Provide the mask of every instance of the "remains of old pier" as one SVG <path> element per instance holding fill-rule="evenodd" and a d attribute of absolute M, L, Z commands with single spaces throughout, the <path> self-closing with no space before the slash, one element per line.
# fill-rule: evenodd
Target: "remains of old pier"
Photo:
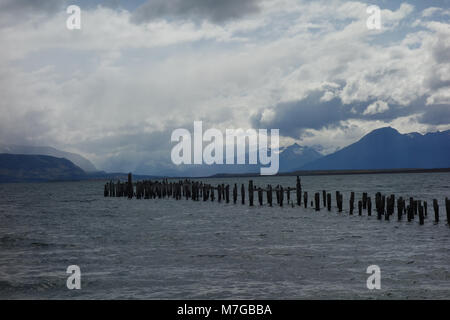
<path fill-rule="evenodd" d="M 177 200 L 183 199 L 197 201 L 215 201 L 217 196 L 217 202 L 230 202 L 230 185 L 221 184 L 215 185 L 200 181 L 187 179 L 175 181 L 164 179 L 160 181 L 145 180 L 133 183 L 131 173 L 128 173 L 128 181 L 107 182 L 104 186 L 104 197 L 123 197 L 141 199 L 170 198 Z M 408 222 L 412 222 L 417 215 L 419 224 L 423 225 L 427 216 L 427 201 L 417 200 L 410 196 L 408 206 L 403 196 L 396 199 L 394 194 L 387 196 L 377 191 L 375 195 L 375 207 L 378 220 L 388 220 L 395 214 L 395 204 L 397 204 L 397 221 L 401 221 L 404 215 Z M 254 194 L 257 193 L 259 207 L 264 205 L 264 192 L 266 195 L 266 202 L 271 208 L 273 204 L 273 191 L 275 191 L 277 205 L 283 207 L 285 197 L 289 206 L 302 208 L 302 195 L 304 209 L 308 204 L 308 191 L 302 191 L 301 178 L 297 176 L 295 187 L 278 185 L 274 187 L 270 184 L 265 187 L 255 186 L 253 180 L 249 180 L 247 191 L 249 206 L 254 206 Z M 314 192 L 314 201 L 310 202 L 315 211 L 321 211 L 321 206 L 331 212 L 332 204 L 332 193 L 323 190 Z M 372 205 L 371 198 L 363 191 L 361 199 L 357 201 L 358 215 L 362 216 L 365 209 L 367 216 L 371 216 Z M 337 213 L 343 213 L 343 194 L 339 191 L 335 191 L 335 198 Z M 437 199 L 433 199 L 434 223 L 439 223 L 439 204 Z M 353 215 L 355 206 L 355 192 L 351 191 L 349 199 L 349 215 Z M 450 227 L 450 199 L 444 198 L 447 222 Z M 233 204 L 236 205 L 238 198 L 238 186 L 235 182 L 232 191 Z M 241 184 L 240 192 L 241 204 L 245 205 L 246 194 L 245 185 Z M 295 201 L 291 199 L 291 192 L 295 193 Z M 322 203 L 320 198 L 322 193 Z"/>

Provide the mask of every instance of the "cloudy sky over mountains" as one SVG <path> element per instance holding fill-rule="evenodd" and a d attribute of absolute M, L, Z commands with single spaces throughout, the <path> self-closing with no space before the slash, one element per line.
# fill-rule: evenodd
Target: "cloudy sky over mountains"
<path fill-rule="evenodd" d="M 85 155 L 100 168 L 109 171 L 138 171 L 149 173 L 170 160 L 170 134 L 175 127 L 192 130 L 193 120 L 204 120 L 204 128 L 279 128 L 283 145 L 297 142 L 302 145 L 319 146 L 326 154 L 349 144 L 376 128 L 391 125 L 401 132 L 446 130 L 450 128 L 450 0 L 353 2 L 339 0 L 319 1 L 277 0 L 270 1 L 244 0 L 63 1 L 0 0 L 0 111 L 0 144 L 48 145 Z M 81 30 L 67 30 L 65 9 L 70 3 L 81 6 Z M 370 30 L 366 27 L 367 7 L 374 4 L 381 7 L 382 30 Z"/>

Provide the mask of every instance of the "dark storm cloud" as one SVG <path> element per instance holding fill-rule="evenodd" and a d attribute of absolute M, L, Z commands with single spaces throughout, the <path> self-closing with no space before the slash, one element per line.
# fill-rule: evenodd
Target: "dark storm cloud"
<path fill-rule="evenodd" d="M 2 12 L 19 13 L 27 11 L 52 13 L 60 9 L 63 5 L 65 1 L 57 0 L 45 0 L 41 1 L 35 0 L 2 0 L 0 3 L 0 11 Z"/>
<path fill-rule="evenodd" d="M 10 26 L 21 23 L 24 21 L 36 16 L 43 17 L 52 15 L 61 10 L 64 10 L 65 1 L 57 0 L 45 0 L 41 1 L 35 0 L 0 0 L 0 27 L 6 26 Z"/>
<path fill-rule="evenodd" d="M 2 0 L 0 3 L 0 13 L 5 14 L 19 16 L 38 13 L 39 14 L 45 13 L 50 14 L 62 9 L 64 5 L 65 1 L 57 0 L 45 0 L 41 1 L 35 0 Z"/>
<path fill-rule="evenodd" d="M 174 19 L 207 20 L 214 23 L 221 23 L 228 20 L 238 19 L 250 14 L 259 12 L 259 7 L 258 0 L 228 0 L 224 1 L 212 0 L 149 0 L 134 11 L 132 21 L 136 23 L 141 23 L 163 18 Z"/>
<path fill-rule="evenodd" d="M 418 118 L 419 122 L 426 124 L 437 125 L 441 125 L 450 124 L 450 105 L 446 104 L 448 105 L 442 105 L 428 106 L 424 108 L 425 112 Z"/>
<path fill-rule="evenodd" d="M 373 100 L 362 102 L 357 102 L 344 105 L 339 98 L 335 98 L 329 101 L 321 101 L 324 91 L 314 91 L 304 100 L 281 103 L 271 108 L 275 115 L 268 120 L 264 120 L 262 112 L 252 117 L 251 122 L 253 127 L 258 128 L 279 128 L 281 136 L 288 136 L 296 139 L 305 134 L 304 129 L 314 129 L 319 130 L 323 128 L 330 127 L 340 126 L 340 121 L 351 119 L 356 119 L 372 121 L 378 120 L 388 122 L 400 117 L 422 113 L 421 122 L 431 124 L 450 124 L 450 118 L 449 120 L 450 109 L 439 106 L 426 106 L 425 97 L 418 99 L 407 106 L 403 106 L 394 104 L 389 104 L 389 109 L 383 112 L 363 115 L 364 110 L 377 100 Z"/>

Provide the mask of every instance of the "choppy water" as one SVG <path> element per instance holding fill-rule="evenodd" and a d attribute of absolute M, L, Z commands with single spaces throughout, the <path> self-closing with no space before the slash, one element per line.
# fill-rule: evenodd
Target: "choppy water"
<path fill-rule="evenodd" d="M 103 197 L 103 181 L 30 184 L 0 184 L 0 298 L 14 299 L 21 298 L 84 298 L 109 299 L 122 298 L 209 299 L 272 298 L 276 299 L 321 298 L 375 299 L 380 298 L 450 298 L 450 229 L 446 223 L 444 197 L 450 195 L 450 173 L 428 174 L 363 175 L 302 177 L 303 190 L 311 194 L 325 189 L 331 193 L 335 205 L 334 192 L 338 190 L 344 193 L 344 212 L 340 214 L 295 207 L 253 207 L 213 202 L 176 201 L 172 199 L 143 200 Z M 378 221 L 376 215 L 348 216 L 349 191 L 355 191 L 357 201 L 365 190 L 372 198 L 377 191 L 398 196 L 409 196 L 428 201 L 429 213 L 424 226 L 419 226 L 418 222 Z M 81 290 L 67 290 L 66 285 L 66 267 L 73 264 L 81 267 Z M 375 263 L 381 267 L 381 290 L 367 290 L 366 267 Z M 295 177 L 254 178 L 255 185 L 278 184 L 295 186 Z M 441 222 L 434 225 L 431 201 L 434 197 L 440 200 Z M 214 183 L 245 182 L 249 179 L 209 179 Z"/>

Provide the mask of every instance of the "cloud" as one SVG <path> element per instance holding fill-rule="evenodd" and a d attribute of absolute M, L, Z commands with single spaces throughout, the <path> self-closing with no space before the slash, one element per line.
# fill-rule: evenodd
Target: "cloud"
<path fill-rule="evenodd" d="M 260 11 L 259 0 L 229 0 L 225 1 L 205 0 L 149 0 L 134 11 L 132 21 L 136 23 L 143 23 L 160 19 L 183 19 L 201 21 L 206 20 L 215 23 L 222 23 L 229 20 L 239 19 L 250 14 L 258 13 Z"/>
<path fill-rule="evenodd" d="M 372 114 L 382 113 L 388 110 L 389 110 L 389 106 L 386 102 L 382 101 L 376 101 L 368 106 L 366 110 L 363 113 L 363 115 L 374 115 Z"/>
<path fill-rule="evenodd" d="M 9 26 L 18 24 L 28 20 L 40 19 L 54 14 L 63 8 L 65 1 L 57 0 L 47 0 L 43 1 L 27 0 L 2 0 L 0 3 L 0 26 Z"/>
<path fill-rule="evenodd" d="M 322 145 L 327 152 L 355 141 L 369 130 L 390 124 L 401 131 L 417 129 L 422 131 L 449 128 L 448 111 L 450 35 L 448 21 L 422 16 L 422 12 L 408 5 L 391 5 L 387 8 L 380 3 L 386 27 L 378 31 L 366 28 L 367 4 L 355 1 L 304 1 L 282 0 L 254 2 L 216 1 L 212 2 L 187 0 L 171 2 L 151 1 L 137 8 L 130 6 L 82 6 L 82 30 L 70 31 L 65 28 L 66 12 L 52 7 L 26 10 L 31 18 L 18 22 L 12 21 L 0 26 L 0 97 L 0 142 L 23 144 L 49 145 L 81 153 L 91 159 L 100 168 L 112 171 L 126 171 L 139 169 L 141 173 L 152 173 L 170 157 L 170 132 L 175 128 L 190 128 L 194 120 L 203 120 L 205 127 L 225 128 L 281 128 L 281 143 L 299 142 L 308 145 Z M 20 9 L 11 7 L 0 14 L 9 14 Z M 154 6 L 155 11 L 144 14 L 146 6 Z M 413 27 L 408 24 L 412 19 L 420 21 Z"/>

